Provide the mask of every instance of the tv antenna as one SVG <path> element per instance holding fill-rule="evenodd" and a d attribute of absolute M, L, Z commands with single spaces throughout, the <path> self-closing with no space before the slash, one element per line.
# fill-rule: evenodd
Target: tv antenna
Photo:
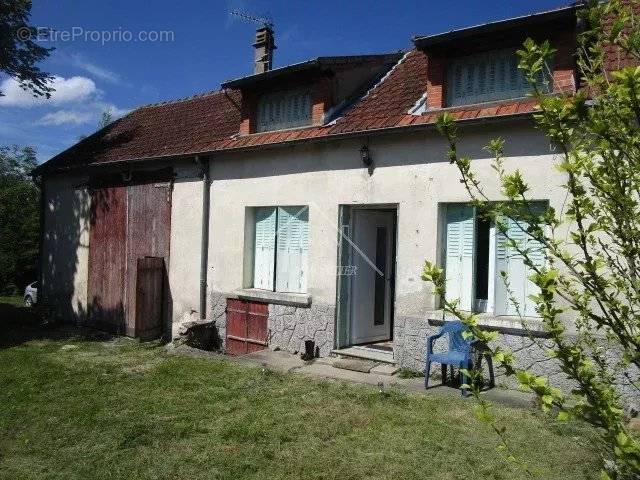
<path fill-rule="evenodd" d="M 255 23 L 263 27 L 270 28 L 268 29 L 273 30 L 274 26 L 273 20 L 268 16 L 263 16 L 261 17 L 252 15 L 246 12 L 237 9 L 231 11 L 230 15 L 237 17 L 245 21 Z"/>

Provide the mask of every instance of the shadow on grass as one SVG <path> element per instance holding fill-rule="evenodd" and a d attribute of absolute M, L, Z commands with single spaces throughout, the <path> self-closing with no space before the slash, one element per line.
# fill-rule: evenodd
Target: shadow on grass
<path fill-rule="evenodd" d="M 41 340 L 45 339 L 54 340 L 79 339 L 98 342 L 111 340 L 115 337 L 108 333 L 83 327 L 56 324 L 50 321 L 50 315 L 46 309 L 39 307 L 29 308 L 8 303 L 0 303 L 0 349 L 17 346 L 33 340 Z"/>

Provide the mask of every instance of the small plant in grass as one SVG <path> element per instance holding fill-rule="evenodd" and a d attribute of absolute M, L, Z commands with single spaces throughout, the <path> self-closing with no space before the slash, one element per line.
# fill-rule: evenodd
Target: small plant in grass
<path fill-rule="evenodd" d="M 640 64 L 640 26 L 633 13 L 639 11 L 637 1 L 613 1 L 606 3 L 592 1 L 579 12 L 585 27 L 579 37 L 577 60 L 582 77 L 583 90 L 573 95 L 549 95 L 541 81 L 554 52 L 549 42 L 537 43 L 528 39 L 519 52 L 521 68 L 527 77 L 539 106 L 534 118 L 538 127 L 557 149 L 557 169 L 563 174 L 566 203 L 560 208 L 547 207 L 540 209 L 531 200 L 527 180 L 519 170 L 509 170 L 504 163 L 504 139 L 494 139 L 486 148 L 494 158 L 493 167 L 502 188 L 503 200 L 494 202 L 473 170 L 470 158 L 458 154 L 456 124 L 447 113 L 438 120 L 438 129 L 449 141 L 448 159 L 458 167 L 463 182 L 477 211 L 496 225 L 496 229 L 507 237 L 508 245 L 523 257 L 539 293 L 531 297 L 553 346 L 549 353 L 576 386 L 569 397 L 543 377 L 517 367 L 514 354 L 499 345 L 490 349 L 494 359 L 525 388 L 537 394 L 543 410 L 556 412 L 559 420 L 575 418 L 596 426 L 602 434 L 602 456 L 608 459 L 602 479 L 640 478 L 640 441 L 629 432 L 620 396 L 614 385 L 623 379 L 639 394 L 640 342 L 640 67 L 628 67 L 616 72 L 608 72 L 604 53 L 614 47 Z M 444 299 L 444 310 L 467 324 L 471 336 L 492 346 L 497 334 L 479 328 L 477 315 L 460 310 L 458 302 Z M 470 371 L 471 388 L 479 402 L 476 409 L 478 417 L 490 423 L 500 438 L 500 449 L 510 452 L 504 428 L 496 426 L 488 404 L 479 394 L 480 371 Z M 523 242 L 509 236 L 507 221 L 516 224 L 525 236 L 544 248 L 547 260 L 543 266 L 534 260 L 534 252 Z M 422 278 L 433 284 L 436 292 L 444 298 L 446 280 L 443 269 L 426 261 Z M 503 279 L 509 291 L 509 277 L 503 272 Z"/>

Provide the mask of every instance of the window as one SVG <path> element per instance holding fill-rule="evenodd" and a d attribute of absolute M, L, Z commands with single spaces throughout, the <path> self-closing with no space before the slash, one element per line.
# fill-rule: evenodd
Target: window
<path fill-rule="evenodd" d="M 531 90 L 523 72 L 518 67 L 519 59 L 514 49 L 503 49 L 453 59 L 447 69 L 447 102 L 449 106 L 458 106 L 504 99 L 524 97 Z"/>
<path fill-rule="evenodd" d="M 311 95 L 309 91 L 305 90 L 294 90 L 296 91 L 281 92 L 263 95 L 258 101 L 257 112 L 257 123 L 256 132 L 262 132 L 311 125 L 312 115 Z"/>
<path fill-rule="evenodd" d="M 524 263 L 524 259 L 508 241 L 509 238 L 515 241 L 520 249 L 528 249 L 530 257 L 537 266 L 545 263 L 544 248 L 522 230 L 528 226 L 522 220 L 504 219 L 507 228 L 506 235 L 499 231 L 493 223 L 476 215 L 474 207 L 464 204 L 447 204 L 445 208 L 444 260 L 446 273 L 446 299 L 450 301 L 458 299 L 462 310 L 481 312 L 493 312 L 497 315 L 510 315 L 537 316 L 534 303 L 529 297 L 538 293 L 537 287 L 528 279 L 532 272 Z M 509 285 L 508 289 L 500 272 L 506 272 Z M 535 204 L 534 208 L 541 208 L 543 204 Z"/>
<path fill-rule="evenodd" d="M 306 293 L 307 287 L 308 227 L 308 206 L 290 206 L 288 207 L 260 207 L 255 209 L 255 229 L 253 283 L 254 288 L 283 292 Z"/>

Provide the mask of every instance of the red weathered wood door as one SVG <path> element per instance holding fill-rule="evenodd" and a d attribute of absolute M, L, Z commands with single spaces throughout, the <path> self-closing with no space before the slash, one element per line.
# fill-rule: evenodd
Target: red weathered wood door
<path fill-rule="evenodd" d="M 125 317 L 125 304 L 124 287 L 126 267 L 126 235 L 127 191 L 125 186 L 116 186 L 92 189 L 91 196 L 90 236 L 88 290 L 88 322 L 90 326 L 116 333 L 122 333 L 124 329 Z"/>
<path fill-rule="evenodd" d="M 227 299 L 226 347 L 227 353 L 234 355 L 239 355 L 265 349 L 268 344 L 268 305 L 263 303 L 246 301 L 233 299 Z"/>
<path fill-rule="evenodd" d="M 89 253 L 89 275 L 88 290 L 89 300 L 88 325 L 115 333 L 136 336 L 136 304 L 137 266 L 139 258 L 156 257 L 163 260 L 162 305 L 162 318 L 165 323 L 169 321 L 171 313 L 171 303 L 168 285 L 167 270 L 169 263 L 171 212 L 171 170 L 153 172 L 138 172 L 125 186 L 117 175 L 93 180 Z"/>
<path fill-rule="evenodd" d="M 164 297 L 163 293 L 164 287 L 164 261 L 162 257 L 146 257 L 137 259 L 136 277 L 135 316 L 134 336 L 143 339 L 156 338 L 162 333 Z"/>
<path fill-rule="evenodd" d="M 169 182 L 162 183 L 146 183 L 131 185 L 128 188 L 127 256 L 126 289 L 126 326 L 125 333 L 129 336 L 137 336 L 136 329 L 136 303 L 137 267 L 139 259 L 147 257 L 156 257 L 164 259 L 165 271 L 169 261 L 171 210 L 171 186 Z M 168 307 L 166 303 L 167 295 L 165 290 L 163 297 L 165 305 L 164 311 L 166 315 Z M 166 290 L 168 282 L 165 277 L 163 284 Z"/>

